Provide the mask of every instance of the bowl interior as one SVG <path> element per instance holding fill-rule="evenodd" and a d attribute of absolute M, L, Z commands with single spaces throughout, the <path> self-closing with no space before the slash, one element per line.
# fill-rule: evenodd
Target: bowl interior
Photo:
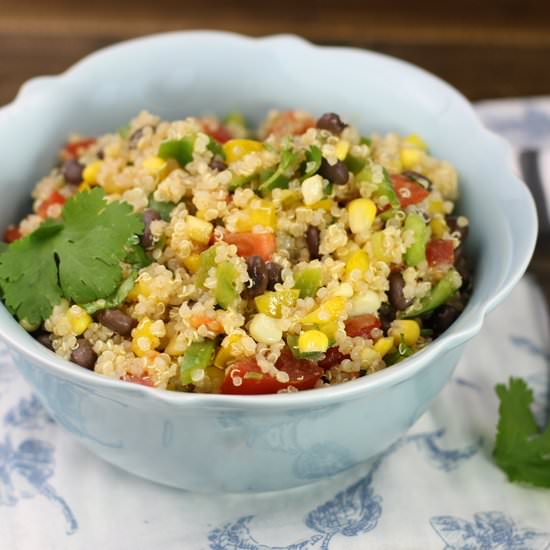
<path fill-rule="evenodd" d="M 514 181 L 500 145 L 493 142 L 479 124 L 471 108 L 463 98 L 442 81 L 410 65 L 376 54 L 336 48 L 315 48 L 297 38 L 281 37 L 256 40 L 225 34 L 203 33 L 184 33 L 133 41 L 92 55 L 63 75 L 38 86 L 17 104 L 0 111 L 0 156 L 2 163 L 0 217 L 4 226 L 20 217 L 30 207 L 29 192 L 39 178 L 48 172 L 56 160 L 56 153 L 69 133 L 98 134 L 123 126 L 141 110 L 146 109 L 168 119 L 194 114 L 243 112 L 248 119 L 257 122 L 271 109 L 304 109 L 316 115 L 333 110 L 365 133 L 376 131 L 416 132 L 424 138 L 435 156 L 446 159 L 459 169 L 462 193 L 458 209 L 472 220 L 468 248 L 477 266 L 474 296 L 468 308 L 478 307 L 504 281 L 512 256 L 513 240 L 507 220 L 525 197 Z M 0 320 L 16 329 L 5 309 L 1 307 Z M 469 320 L 463 315 L 456 324 L 458 328 Z"/>

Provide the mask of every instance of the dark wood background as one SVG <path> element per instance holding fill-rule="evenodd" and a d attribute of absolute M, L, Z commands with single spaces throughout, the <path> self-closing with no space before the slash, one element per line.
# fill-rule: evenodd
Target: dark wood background
<path fill-rule="evenodd" d="M 89 52 L 122 39 L 159 31 L 208 28 L 223 29 L 256 36 L 274 33 L 297 33 L 317 43 L 359 46 L 394 55 L 425 68 L 450 82 L 472 100 L 500 97 L 536 95 L 550 95 L 550 0 L 426 0 L 374 0 L 288 1 L 244 0 L 240 1 L 202 0 L 195 2 L 180 0 L 94 0 L 90 3 L 79 0 L 0 0 L 0 105 L 11 101 L 22 82 L 33 76 L 60 72 Z M 531 268 L 542 282 L 550 302 L 550 238 L 541 236 Z"/>

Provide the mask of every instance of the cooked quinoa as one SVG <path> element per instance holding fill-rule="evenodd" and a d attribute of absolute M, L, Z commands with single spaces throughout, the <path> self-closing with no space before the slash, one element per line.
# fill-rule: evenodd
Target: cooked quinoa
<path fill-rule="evenodd" d="M 291 392 L 346 382 L 393 365 L 425 347 L 456 319 L 469 297 L 471 279 L 462 244 L 467 235 L 468 219 L 453 212 L 459 189 L 457 171 L 446 161 L 434 158 L 419 135 L 374 134 L 367 137 L 332 113 L 326 113 L 317 120 L 305 112 L 271 112 L 257 129 L 248 128 L 240 114 L 230 114 L 223 122 L 214 117 L 195 117 L 169 122 L 143 111 L 122 130 L 94 138 L 72 135 L 60 153 L 60 163 L 32 190 L 33 212 L 6 230 L 4 241 L 12 243 L 0 257 L 0 284 L 7 307 L 38 340 L 64 358 L 104 376 L 174 391 L 241 394 Z M 84 289 L 68 283 L 61 269 L 66 265 L 63 232 L 76 231 L 78 216 L 71 222 L 69 209 L 89 211 L 88 202 L 98 204 L 97 219 L 108 212 L 124 212 L 130 237 L 108 260 L 115 263 L 100 292 L 91 280 Z M 36 315 L 12 295 L 25 290 L 25 277 L 10 272 L 17 254 L 55 238 L 51 245 L 58 271 L 58 295 Z M 79 247 L 79 254 L 100 257 L 92 245 Z M 105 227 L 90 230 L 115 230 L 105 221 Z M 92 296 L 82 303 L 75 296 Z"/>

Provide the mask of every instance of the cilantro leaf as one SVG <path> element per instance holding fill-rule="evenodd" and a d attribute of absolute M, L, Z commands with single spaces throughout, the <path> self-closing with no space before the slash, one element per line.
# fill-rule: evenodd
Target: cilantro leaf
<path fill-rule="evenodd" d="M 6 252 L 0 256 L 0 283 L 7 308 L 20 320 L 25 320 L 32 325 L 37 325 L 51 314 L 53 307 L 64 297 L 75 303 L 86 303 L 111 296 L 117 289 L 122 279 L 121 263 L 127 254 L 127 243 L 130 236 L 143 233 L 143 223 L 138 215 L 134 214 L 129 204 L 115 201 L 106 203 L 102 189 L 96 188 L 91 191 L 78 193 L 64 204 L 62 221 L 47 220 L 32 234 L 11 244 Z"/>
<path fill-rule="evenodd" d="M 511 378 L 508 387 L 501 384 L 496 386 L 496 391 L 500 400 L 498 430 L 493 455 L 497 464 L 506 474 L 509 480 L 523 482 L 544 487 L 550 487 L 550 424 L 543 433 L 537 425 L 530 409 L 533 399 L 533 393 L 523 379 Z"/>

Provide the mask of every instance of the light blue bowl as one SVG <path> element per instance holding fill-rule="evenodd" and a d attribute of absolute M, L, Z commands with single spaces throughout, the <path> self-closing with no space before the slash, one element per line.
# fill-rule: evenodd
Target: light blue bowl
<path fill-rule="evenodd" d="M 95 135 L 121 126 L 143 108 L 167 118 L 240 109 L 250 120 L 258 120 L 270 109 L 302 108 L 316 114 L 334 110 L 365 132 L 394 130 L 421 134 L 435 155 L 449 160 L 459 170 L 463 192 L 459 209 L 471 219 L 469 251 L 477 263 L 473 296 L 462 315 L 443 336 L 404 363 L 340 386 L 294 394 L 259 396 L 192 395 L 166 392 L 104 378 L 63 360 L 36 343 L 1 306 L 0 310 L 0 334 L 8 344 L 11 357 L 58 423 L 98 456 L 133 473 L 158 482 L 195 491 L 262 491 L 293 487 L 336 474 L 382 451 L 413 425 L 451 376 L 466 342 L 478 333 L 486 314 L 506 296 L 525 271 L 535 243 L 537 226 L 533 201 L 524 184 L 512 174 L 511 152 L 505 143 L 484 128 L 465 99 L 447 84 L 414 66 L 382 55 L 346 48 L 320 48 L 290 35 L 255 39 L 219 32 L 192 32 L 161 35 L 126 42 L 91 55 L 60 76 L 37 78 L 25 84 L 14 102 L 0 110 L 0 218 L 2 227 L 15 220 L 29 208 L 29 192 L 36 181 L 53 166 L 57 150 L 71 131 Z"/>

